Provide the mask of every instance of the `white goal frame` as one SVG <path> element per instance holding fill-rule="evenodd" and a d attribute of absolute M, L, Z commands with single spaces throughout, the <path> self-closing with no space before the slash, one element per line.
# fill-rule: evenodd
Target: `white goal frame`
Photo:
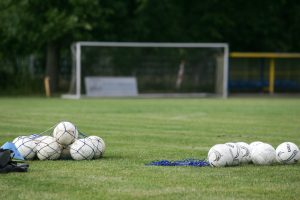
<path fill-rule="evenodd" d="M 91 47 L 138 47 L 150 48 L 148 47 L 156 48 L 154 47 L 163 48 L 223 48 L 224 50 L 222 62 L 223 62 L 222 86 L 221 97 L 226 99 L 228 96 L 228 86 L 229 64 L 229 45 L 226 43 L 164 43 L 142 42 L 102 42 L 84 41 L 80 41 L 72 44 L 72 48 L 74 48 L 76 57 L 75 61 L 76 75 L 76 84 L 75 94 L 66 94 L 62 95 L 62 98 L 80 99 L 82 95 L 81 94 L 81 48 L 82 46 L 86 47 L 90 46 Z"/>

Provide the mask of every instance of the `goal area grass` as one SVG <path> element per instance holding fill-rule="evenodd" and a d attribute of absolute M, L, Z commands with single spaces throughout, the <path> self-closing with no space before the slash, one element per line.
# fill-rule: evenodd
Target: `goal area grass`
<path fill-rule="evenodd" d="M 171 167 L 145 166 L 152 161 L 165 159 L 172 160 L 180 160 L 189 158 L 202 159 L 206 158 L 208 150 L 215 144 L 219 143 L 243 141 L 249 143 L 257 140 L 269 143 L 275 148 L 281 143 L 287 141 L 300 145 L 300 99 L 294 98 L 230 98 L 226 100 L 222 99 L 90 99 L 72 100 L 53 98 L 49 99 L 39 98 L 0 98 L 0 144 L 11 141 L 18 136 L 42 132 L 50 127 L 63 120 L 71 121 L 83 132 L 88 135 L 98 135 L 106 141 L 106 151 L 103 159 L 87 161 L 60 160 L 54 161 L 30 161 L 29 173 L 18 173 L 0 174 L 0 199 L 102 199 L 280 199 L 300 199 L 300 163 L 293 165 L 256 166 L 251 164 L 234 167 L 219 168 L 203 167 Z"/>

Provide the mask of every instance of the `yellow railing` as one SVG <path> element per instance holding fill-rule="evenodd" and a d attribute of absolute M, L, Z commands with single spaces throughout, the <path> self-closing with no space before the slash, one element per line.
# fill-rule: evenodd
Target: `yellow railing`
<path fill-rule="evenodd" d="M 266 52 L 262 53 L 248 52 L 233 52 L 229 54 L 231 58 L 261 58 L 270 59 L 269 66 L 269 85 L 268 90 L 270 94 L 273 94 L 274 92 L 275 78 L 275 59 L 290 58 L 300 58 L 300 53 L 270 53 Z"/>

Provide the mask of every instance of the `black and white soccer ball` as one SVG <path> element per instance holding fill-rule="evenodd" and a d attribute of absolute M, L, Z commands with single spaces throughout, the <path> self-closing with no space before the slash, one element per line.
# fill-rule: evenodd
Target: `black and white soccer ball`
<path fill-rule="evenodd" d="M 276 148 L 276 158 L 278 162 L 285 164 L 293 164 L 298 162 L 299 158 L 300 155 L 298 146 L 295 144 L 291 142 L 285 142 L 281 144 Z"/>
<path fill-rule="evenodd" d="M 13 140 L 13 142 L 19 152 L 23 157 L 23 158 L 27 160 L 31 160 L 35 158 L 37 150 L 36 149 L 37 145 L 36 141 L 31 138 L 27 136 L 19 136 Z"/>
<path fill-rule="evenodd" d="M 66 122 L 61 122 L 54 128 L 53 133 L 53 137 L 56 138 L 57 142 L 62 145 L 66 146 L 72 144 L 78 137 L 78 131 L 75 125 L 70 122 L 68 122 L 64 121 Z"/>
<path fill-rule="evenodd" d="M 61 154 L 62 148 L 62 146 L 57 142 L 56 138 L 55 138 L 51 136 L 43 136 L 36 139 L 37 143 L 37 148 L 36 146 L 37 152 L 37 157 L 41 160 L 55 160 L 59 158 Z"/>
<path fill-rule="evenodd" d="M 70 151 L 71 157 L 75 160 L 88 160 L 93 159 L 94 155 L 95 155 L 94 146 L 91 139 L 87 138 L 81 138 L 83 139 L 77 139 L 73 144 L 72 143 L 70 147 Z"/>
<path fill-rule="evenodd" d="M 94 157 L 96 159 L 102 157 L 105 151 L 106 147 L 104 140 L 98 136 L 89 136 L 88 139 L 90 139 L 93 145 L 94 151 L 95 152 Z"/>
<path fill-rule="evenodd" d="M 228 145 L 222 144 L 217 144 L 212 147 L 211 148 L 208 153 L 208 160 L 209 164 L 213 167 L 221 167 L 232 166 L 233 164 L 233 156 L 231 152 L 230 151 L 230 147 L 229 149 Z"/>

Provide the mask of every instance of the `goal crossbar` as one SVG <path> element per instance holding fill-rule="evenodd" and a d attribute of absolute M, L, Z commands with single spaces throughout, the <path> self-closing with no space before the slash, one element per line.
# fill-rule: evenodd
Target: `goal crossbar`
<path fill-rule="evenodd" d="M 86 46 L 94 46 L 113 47 L 152 47 L 179 48 L 200 48 L 198 47 L 207 48 L 228 48 L 228 44 L 226 43 L 163 43 L 143 42 L 96 42 L 82 41 L 78 41 L 80 42 L 76 42 L 75 45 Z"/>

